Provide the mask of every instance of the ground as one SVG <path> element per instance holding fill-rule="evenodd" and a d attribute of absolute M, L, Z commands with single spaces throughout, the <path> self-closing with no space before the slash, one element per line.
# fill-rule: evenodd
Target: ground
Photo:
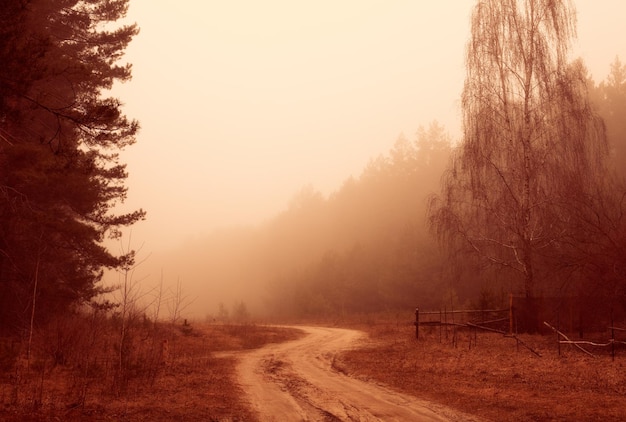
<path fill-rule="evenodd" d="M 281 342 L 300 337 L 301 333 L 295 330 L 254 324 L 232 324 L 194 325 L 183 330 L 174 329 L 169 331 L 170 349 L 167 361 L 159 365 L 156 374 L 135 374 L 122 392 L 113 387 L 106 376 L 92 381 L 84 404 L 77 404 L 75 383 L 77 368 L 59 365 L 40 371 L 36 367 L 18 377 L 6 372 L 0 380 L 0 420 L 9 422 L 36 421 L 173 421 L 255 421 L 255 416 L 242 398 L 244 394 L 235 377 L 236 358 L 231 354 L 224 354 L 223 351 L 240 351 L 254 349 L 273 342 Z"/>
<path fill-rule="evenodd" d="M 514 339 L 493 333 L 458 331 L 449 330 L 447 334 L 434 327 L 420 335 L 420 341 L 416 340 L 414 328 L 405 322 L 371 323 L 360 326 L 371 335 L 363 347 L 344 353 L 340 363 L 346 371 L 360 378 L 380 381 L 420 398 L 434 401 L 489 420 L 526 421 L 601 421 L 626 419 L 626 350 L 618 351 L 614 361 L 607 349 L 596 349 L 596 357 L 589 356 L 571 346 L 562 345 L 559 354 L 555 336 L 527 335 L 519 337 L 542 357 L 537 356 Z"/>
<path fill-rule="evenodd" d="M 349 375 L 336 364 L 342 353 L 356 346 L 365 334 L 361 331 L 348 329 L 318 326 L 298 326 L 308 335 L 298 340 L 277 344 L 241 354 L 238 368 L 239 380 L 245 391 L 245 396 L 260 421 L 373 421 L 474 422 L 480 421 L 469 415 L 443 405 L 420 399 L 387 387 L 379 382 L 363 381 Z"/>
<path fill-rule="evenodd" d="M 570 346 L 562 346 L 559 356 L 554 336 L 520 336 L 523 342 L 542 356 L 538 356 L 512 339 L 495 333 L 439 332 L 436 327 L 423 332 L 418 342 L 415 338 L 414 329 L 403 316 L 387 319 L 368 318 L 362 322 L 345 322 L 332 324 L 365 331 L 368 335 L 359 340 L 358 348 L 340 353 L 334 360 L 333 369 L 368 382 L 382 383 L 421 399 L 450 407 L 486 420 L 528 421 L 561 420 L 601 421 L 626 419 L 626 350 L 618 350 L 614 361 L 606 349 L 596 351 L 597 357 L 591 357 Z M 254 324 L 228 326 L 218 325 L 194 326 L 191 333 L 177 335 L 172 343 L 170 362 L 161 367 L 153 379 L 139 378 L 130 382 L 123 393 L 111 390 L 110 386 L 94 382 L 87 393 L 84 405 L 76 405 L 72 395 L 72 369 L 61 365 L 17 379 L 12 374 L 4 374 L 0 383 L 0 420 L 7 421 L 164 421 L 168 420 L 203 421 L 254 421 L 256 417 L 236 376 L 237 354 L 267 344 L 298 338 L 301 334 L 294 330 Z"/>

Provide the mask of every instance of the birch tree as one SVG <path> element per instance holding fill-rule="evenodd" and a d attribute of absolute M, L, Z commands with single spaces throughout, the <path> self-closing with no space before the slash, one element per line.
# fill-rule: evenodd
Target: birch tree
<path fill-rule="evenodd" d="M 467 72 L 462 96 L 463 138 L 443 179 L 441 194 L 431 198 L 429 215 L 432 228 L 451 250 L 468 247 L 484 261 L 511 270 L 507 274 L 516 280 L 526 297 L 533 297 L 537 292 L 545 262 L 568 231 L 568 209 L 561 204 L 566 191 L 586 192 L 592 190 L 597 176 L 604 174 L 604 165 L 608 150 L 602 121 L 593 111 L 588 100 L 584 65 L 579 61 L 569 62 L 569 49 L 575 34 L 576 14 L 568 0 L 479 0 L 473 10 L 466 60 Z"/>

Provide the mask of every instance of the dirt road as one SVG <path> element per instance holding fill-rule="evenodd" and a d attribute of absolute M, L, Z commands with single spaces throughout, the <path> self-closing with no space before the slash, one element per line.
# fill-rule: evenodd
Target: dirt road
<path fill-rule="evenodd" d="M 238 368 L 239 381 L 248 395 L 247 399 L 262 421 L 448 421 L 473 420 L 467 415 L 461 415 L 450 409 L 399 393 L 374 383 L 367 383 L 348 376 L 334 369 L 332 364 L 338 353 L 353 346 L 365 334 L 353 330 L 318 327 L 296 327 L 308 333 L 304 338 L 280 344 L 272 344 L 242 355 Z"/>

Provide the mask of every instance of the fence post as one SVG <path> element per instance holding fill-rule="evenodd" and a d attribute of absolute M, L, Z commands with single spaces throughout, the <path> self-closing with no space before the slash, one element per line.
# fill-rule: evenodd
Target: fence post
<path fill-rule="evenodd" d="M 513 295 L 514 294 L 510 293 L 509 298 L 509 333 L 512 334 L 513 334 L 513 322 L 514 318 L 513 309 Z"/>
<path fill-rule="evenodd" d="M 616 360 L 615 359 L 615 330 L 613 314 L 613 309 L 611 306 L 611 347 L 612 361 Z"/>
<path fill-rule="evenodd" d="M 416 339 L 419 339 L 419 308 L 416 307 L 415 312 L 415 333 Z"/>
<path fill-rule="evenodd" d="M 443 322 L 442 311 L 440 308 L 439 313 L 439 341 L 441 344 L 442 340 L 442 332 Z"/>
<path fill-rule="evenodd" d="M 447 341 L 448 339 L 448 326 L 447 321 L 448 323 L 447 317 L 448 319 L 447 310 L 447 306 L 444 306 L 444 325 L 446 329 L 445 332 L 445 337 Z"/>
<path fill-rule="evenodd" d="M 557 343 L 558 355 L 561 356 L 561 343 L 559 331 L 560 329 L 560 315 L 557 311 L 557 331 L 556 329 Z"/>

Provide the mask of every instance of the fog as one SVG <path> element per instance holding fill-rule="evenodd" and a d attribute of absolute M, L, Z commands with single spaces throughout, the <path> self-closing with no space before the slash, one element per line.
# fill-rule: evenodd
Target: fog
<path fill-rule="evenodd" d="M 123 153 L 121 160 L 127 164 L 129 195 L 122 209 L 145 208 L 149 218 L 135 226 L 122 240 L 138 250 L 141 263 L 132 275 L 149 289 L 161 280 L 170 288 L 180 281 L 189 304 L 187 314 L 200 318 L 215 312 L 220 302 L 229 307 L 244 300 L 253 312 L 270 303 L 276 289 L 286 290 L 289 278 L 310 271 L 309 263 L 324 258 L 346 260 L 349 251 L 361 248 L 353 257 L 383 254 L 387 247 L 377 250 L 369 245 L 388 239 L 388 248 L 401 241 L 389 234 L 401 229 L 373 225 L 382 220 L 421 228 L 425 196 L 437 187 L 441 165 L 424 166 L 419 184 L 393 196 L 390 179 L 373 175 L 377 157 L 392 158 L 398 139 L 418 141 L 417 129 L 437 120 L 453 141 L 460 136 L 460 94 L 465 76 L 464 55 L 469 32 L 469 14 L 474 1 L 323 1 L 304 4 L 285 0 L 214 2 L 188 0 L 173 6 L 152 0 L 132 0 L 128 20 L 139 24 L 141 33 L 128 48 L 125 59 L 133 65 L 133 80 L 115 87 L 114 94 L 125 103 L 125 112 L 143 126 L 136 144 Z M 572 53 L 582 57 L 592 77 L 599 82 L 607 76 L 610 64 L 617 55 L 626 60 L 625 4 L 619 0 L 574 1 L 578 14 L 578 40 Z M 371 202 L 388 194 L 390 207 Z M 354 206 L 379 215 L 352 214 Z M 407 192 L 416 192 L 407 204 L 398 200 Z M 106 282 L 115 283 L 117 277 L 108 274 Z M 363 233 L 363 227 L 370 227 L 378 233 Z"/>

